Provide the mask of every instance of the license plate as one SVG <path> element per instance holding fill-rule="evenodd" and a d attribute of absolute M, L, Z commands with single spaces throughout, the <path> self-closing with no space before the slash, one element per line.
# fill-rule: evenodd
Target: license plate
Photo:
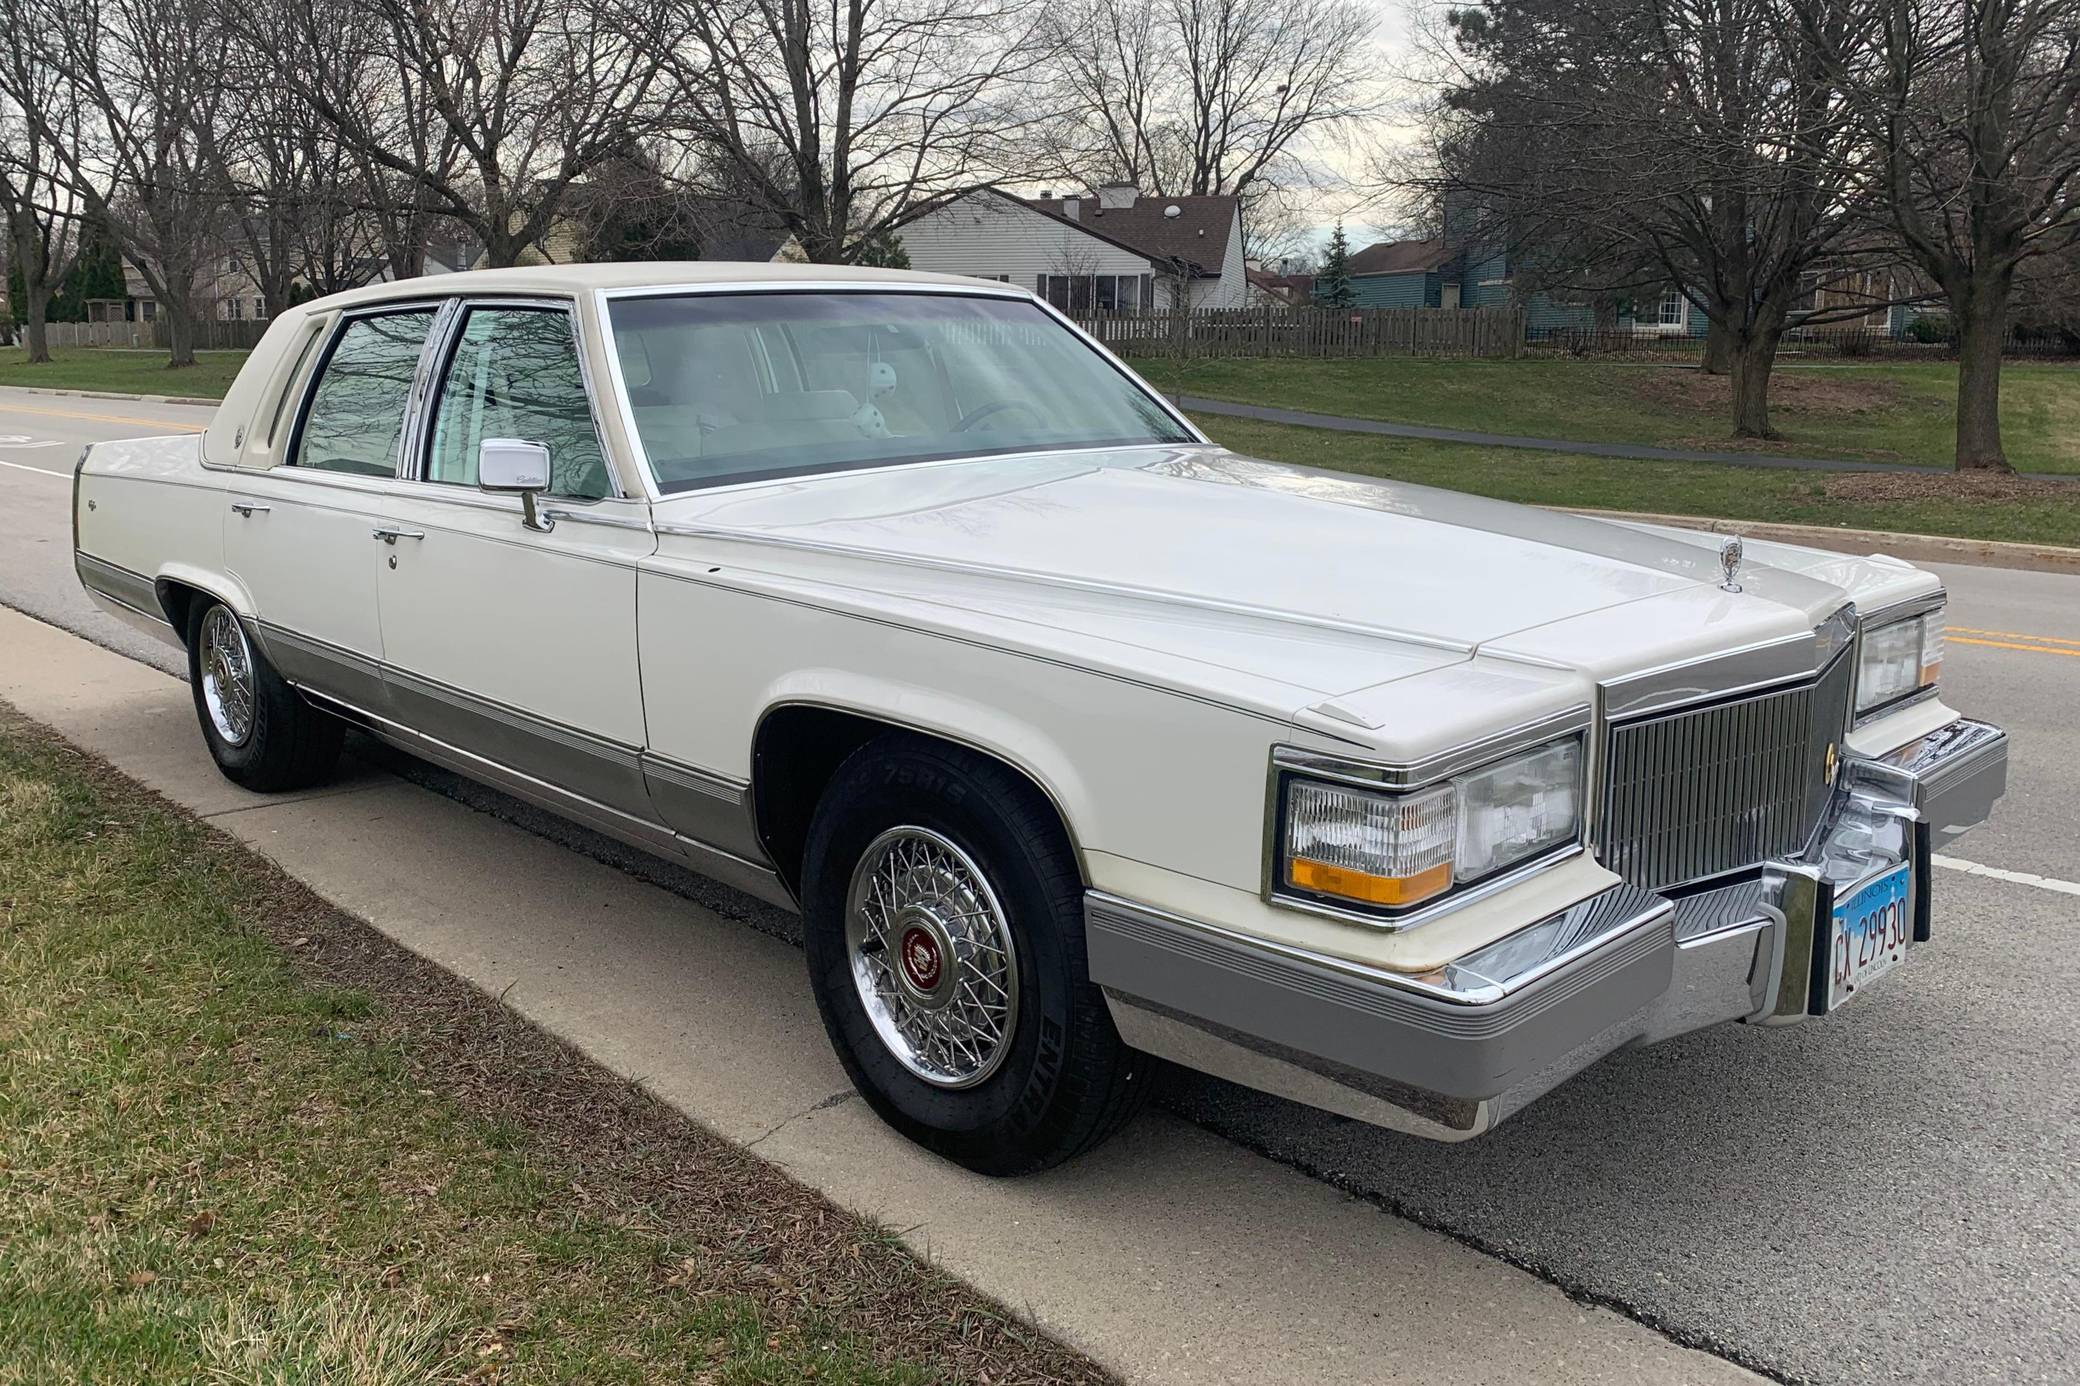
<path fill-rule="evenodd" d="M 1912 933 L 1910 902 L 1911 863 L 1904 863 L 1838 897 L 1832 911 L 1827 1002 L 1829 1011 L 1842 1004 L 1897 965 L 1905 955 Z"/>

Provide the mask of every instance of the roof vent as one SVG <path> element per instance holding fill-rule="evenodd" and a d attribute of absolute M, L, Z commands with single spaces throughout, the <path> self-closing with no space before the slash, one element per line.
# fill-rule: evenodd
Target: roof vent
<path fill-rule="evenodd" d="M 1048 189 L 1042 189 L 1039 194 L 1040 200 L 1051 200 L 1054 196 L 1054 191 L 1050 188 Z"/>
<path fill-rule="evenodd" d="M 1179 205 L 1173 203 L 1165 206 L 1163 213 L 1165 218 L 1175 218 L 1181 215 L 1182 210 Z"/>

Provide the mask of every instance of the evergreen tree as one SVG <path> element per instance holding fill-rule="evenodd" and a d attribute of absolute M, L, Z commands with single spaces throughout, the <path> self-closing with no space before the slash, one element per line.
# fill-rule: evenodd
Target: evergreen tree
<path fill-rule="evenodd" d="M 1324 264 L 1314 281 L 1314 300 L 1317 306 L 1335 309 L 1349 308 L 1355 305 L 1355 291 L 1350 281 L 1348 244 L 1340 218 L 1332 234 Z"/>
<path fill-rule="evenodd" d="M 91 299 L 125 300 L 127 291 L 121 254 L 113 235 L 99 220 L 89 220 L 80 228 L 83 239 L 81 251 L 70 272 L 52 295 L 46 319 L 53 322 L 82 322 L 87 320 L 86 303 Z"/>
<path fill-rule="evenodd" d="M 902 270 L 912 269 L 911 263 L 900 236 L 884 229 L 860 244 L 855 252 L 854 263 L 862 266 Z"/>

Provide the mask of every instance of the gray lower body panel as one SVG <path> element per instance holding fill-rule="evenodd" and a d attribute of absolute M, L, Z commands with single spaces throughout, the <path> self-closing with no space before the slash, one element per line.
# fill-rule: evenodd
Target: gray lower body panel
<path fill-rule="evenodd" d="M 1847 765 L 1812 850 L 1798 859 L 1770 862 L 1669 899 L 1622 884 L 1417 978 L 1254 940 L 1096 891 L 1085 898 L 1090 967 L 1126 1042 L 1196 1069 L 1376 1124 L 1448 1141 L 1478 1134 L 1618 1048 L 1655 1042 L 1733 1020 L 1782 1026 L 1827 1011 L 1825 975 L 1833 904 L 1863 883 L 1910 862 L 1914 941 L 1926 940 L 1931 847 L 1984 819 L 2005 783 L 2006 743 L 1998 729 L 1960 721 L 1887 757 Z"/>

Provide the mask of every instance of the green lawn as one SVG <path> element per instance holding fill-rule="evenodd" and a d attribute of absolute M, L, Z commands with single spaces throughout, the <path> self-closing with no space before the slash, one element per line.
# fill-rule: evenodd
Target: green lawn
<path fill-rule="evenodd" d="M 1516 435 L 1723 450 L 1729 447 L 1726 379 L 1667 364 L 1540 358 L 1498 361 L 1387 357 L 1354 359 L 1134 360 L 1134 368 L 1165 391 L 1354 417 Z M 1949 467 L 1953 458 L 1955 366 L 1946 363 L 1800 364 L 1787 359 L 1773 376 L 1773 424 L 1785 437 L 1763 450 L 1796 455 L 1839 456 Z M 2080 364 L 2012 363 L 2003 372 L 2003 437 L 2011 462 L 2021 471 L 2080 473 Z"/>
<path fill-rule="evenodd" d="M 701 1130 L 517 1019 L 490 998 L 336 912 L 236 845 L 0 707 L 0 1383 L 341 1383 L 400 1386 L 429 1382 L 1101 1382 L 1103 1374 L 750 1155 Z"/>
<path fill-rule="evenodd" d="M 1962 499 L 1952 496 L 1899 500 L 1860 499 L 1841 490 L 1885 485 L 1893 479 L 1793 472 L 1717 464 L 1686 464 L 1590 458 L 1525 450 L 1446 445 L 1202 415 L 1194 419 L 1214 440 L 1249 456 L 1422 483 L 1526 503 L 1938 534 L 1986 539 L 2080 545 L 2080 484 L 2036 483 L 2024 499 Z M 2035 495 L 2056 485 L 2057 494 Z"/>
<path fill-rule="evenodd" d="M 165 352 L 95 348 L 54 349 L 52 362 L 31 366 L 21 347 L 0 349 L 0 386 L 21 386 L 221 399 L 249 354 L 242 350 L 200 351 L 195 367 L 169 369 Z"/>
<path fill-rule="evenodd" d="M 1866 492 L 1877 484 L 1854 478 L 1712 464 L 1671 464 L 1441 444 L 1267 424 L 1209 414 L 1197 420 L 1216 439 L 1250 455 L 1410 480 L 1532 503 L 2080 545 L 2080 495 L 2044 494 L 1876 499 Z M 1316 411 L 1448 427 L 1586 440 L 1724 448 L 1723 423 L 1713 401 L 1723 382 L 1664 365 L 1544 359 L 1508 362 L 1376 358 L 1355 360 L 1135 361 L 1136 369 L 1163 389 Z M 1953 369 L 1937 363 L 1782 369 L 1777 422 L 1790 436 L 1768 450 L 1948 465 Z M 2080 366 L 2018 364 L 2006 370 L 2003 395 L 2009 452 L 2020 470 L 2080 474 Z M 168 372 L 157 354 L 80 350 L 61 354 L 45 384 L 221 396 L 244 353 L 208 353 L 194 371 Z M 18 352 L 0 352 L 0 384 L 18 384 L 29 371 Z"/>

